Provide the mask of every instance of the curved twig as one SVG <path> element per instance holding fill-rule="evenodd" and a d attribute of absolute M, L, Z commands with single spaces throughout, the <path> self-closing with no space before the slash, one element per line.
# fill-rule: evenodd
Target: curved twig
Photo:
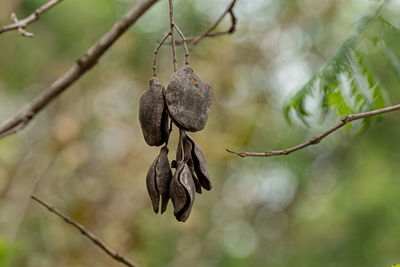
<path fill-rule="evenodd" d="M 175 23 L 174 25 L 175 29 L 176 29 L 180 36 L 183 42 L 185 50 L 185 63 L 186 65 L 190 64 L 188 62 L 189 52 L 187 44 L 187 40 L 183 33 L 180 29 Z"/>
<path fill-rule="evenodd" d="M 370 117 L 399 110 L 400 110 L 400 104 L 399 104 L 367 112 L 360 113 L 354 114 L 349 115 L 344 118 L 338 123 L 326 131 L 314 137 L 308 141 L 284 150 L 271 151 L 261 152 L 235 152 L 231 150 L 227 149 L 226 150 L 231 153 L 235 154 L 241 157 L 267 157 L 283 155 L 288 155 L 296 151 L 306 148 L 306 147 L 320 143 L 323 139 L 337 130 L 341 128 L 349 122 Z"/>
<path fill-rule="evenodd" d="M 170 33 L 172 46 L 173 60 L 174 72 L 178 71 L 177 70 L 177 65 L 176 48 L 174 31 L 174 27 L 173 8 L 173 0 L 169 0 L 169 6 L 170 24 Z"/>
<path fill-rule="evenodd" d="M 166 35 L 161 41 L 155 49 L 154 52 L 153 70 L 153 76 L 155 77 L 158 75 L 156 74 L 157 68 L 157 63 L 158 53 L 160 49 L 165 42 L 171 34 L 169 31 Z"/>
<path fill-rule="evenodd" d="M 237 0 L 232 0 L 232 1 L 228 7 L 217 20 L 209 29 L 202 34 L 196 37 L 192 37 L 191 42 L 190 42 L 192 47 L 193 46 L 200 42 L 203 39 L 207 37 L 213 37 L 225 34 L 230 34 L 235 33 L 237 20 L 233 10 L 234 7 L 237 2 Z M 231 28 L 226 31 L 214 33 L 211 32 L 217 28 L 217 27 L 225 17 L 229 13 L 231 17 Z"/>
<path fill-rule="evenodd" d="M 233 9 L 236 4 L 238 0 L 232 0 L 228 7 L 226 9 L 214 23 L 214 24 L 203 33 L 197 36 L 190 37 L 186 38 L 187 43 L 189 43 L 191 47 L 197 44 L 201 41 L 206 38 L 211 38 L 223 35 L 230 34 L 234 33 L 236 31 L 237 19 L 234 13 Z M 216 32 L 212 33 L 222 21 L 228 13 L 231 17 L 231 25 L 229 29 L 225 31 Z M 180 40 L 174 42 L 178 45 L 180 45 L 184 43 L 184 42 Z"/>

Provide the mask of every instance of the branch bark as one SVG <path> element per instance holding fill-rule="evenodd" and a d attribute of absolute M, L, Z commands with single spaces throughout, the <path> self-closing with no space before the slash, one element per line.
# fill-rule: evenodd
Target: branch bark
<path fill-rule="evenodd" d="M 82 235 L 86 236 L 86 237 L 107 254 L 115 260 L 127 266 L 132 267 L 138 267 L 134 263 L 117 252 L 108 246 L 96 236 L 85 228 L 85 227 L 78 223 L 74 221 L 63 213 L 53 206 L 33 195 L 32 194 L 31 198 L 38 203 L 48 209 L 51 213 L 55 214 L 61 218 L 67 223 L 71 225 L 80 231 Z"/>
<path fill-rule="evenodd" d="M 170 34 L 172 46 L 173 64 L 174 70 L 175 73 L 177 70 L 177 63 L 176 50 L 175 41 L 174 28 L 173 9 L 173 0 L 169 0 L 169 7 L 170 25 Z"/>
<path fill-rule="evenodd" d="M 235 6 L 238 0 L 232 0 L 228 7 L 226 9 L 214 23 L 212 26 L 203 33 L 197 36 L 190 37 L 186 38 L 186 42 L 190 43 L 190 47 L 191 47 L 197 44 L 205 38 L 210 38 L 222 35 L 231 34 L 232 34 L 236 31 L 237 19 L 233 11 L 233 9 Z M 223 31 L 212 33 L 218 26 L 222 21 L 228 14 L 231 16 L 231 25 L 229 29 L 225 31 Z M 183 40 L 181 40 L 174 42 L 178 45 L 183 44 Z"/>
<path fill-rule="evenodd" d="M 30 102 L 23 107 L 12 117 L 0 125 L 0 139 L 16 133 L 21 130 L 44 108 L 49 104 L 94 66 L 104 53 L 147 11 L 151 7 L 159 0 L 146 0 L 139 3 L 129 11 L 127 13 L 121 20 L 113 25 L 111 29 L 107 32 L 80 58 L 76 62 L 71 68 L 51 85 L 43 92 Z"/>
<path fill-rule="evenodd" d="M 43 13 L 44 13 L 59 3 L 63 1 L 64 0 L 51 0 L 37 9 L 31 14 L 29 16 L 22 20 L 18 20 L 16 14 L 14 13 L 11 14 L 11 18 L 14 22 L 13 24 L 7 25 L 0 28 L 0 34 L 5 32 L 14 30 L 18 30 L 21 35 L 27 37 L 34 37 L 34 34 L 26 31 L 25 28 L 30 24 L 38 20 Z"/>
<path fill-rule="evenodd" d="M 344 126 L 349 122 L 366 118 L 395 111 L 400 110 L 400 104 L 395 105 L 391 106 L 385 108 L 361 113 L 353 114 L 349 115 L 344 118 L 338 123 L 326 131 L 314 137 L 308 141 L 284 150 L 271 151 L 261 152 L 235 152 L 231 150 L 227 149 L 226 150 L 231 153 L 235 154 L 241 157 L 267 157 L 283 155 L 288 155 L 294 152 L 305 148 L 309 146 L 318 144 L 326 137 Z"/>
<path fill-rule="evenodd" d="M 236 28 L 236 24 L 237 20 L 235 15 L 233 11 L 233 9 L 237 1 L 238 0 L 232 0 L 232 1 L 228 7 L 221 15 L 213 25 L 206 31 L 202 34 L 196 37 L 192 37 L 190 41 L 192 46 L 196 45 L 198 43 L 203 39 L 207 37 L 213 37 L 225 34 L 231 34 L 235 32 Z M 229 30 L 221 32 L 213 33 L 212 33 L 225 17 L 228 14 L 232 15 L 231 16 L 231 26 Z"/>

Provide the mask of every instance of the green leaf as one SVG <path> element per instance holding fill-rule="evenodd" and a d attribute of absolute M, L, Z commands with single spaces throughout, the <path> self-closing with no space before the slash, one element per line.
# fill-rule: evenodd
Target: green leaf
<path fill-rule="evenodd" d="M 378 44 L 379 48 L 382 49 L 382 50 L 388 59 L 396 73 L 397 76 L 400 80 L 400 61 L 396 54 L 395 54 L 391 48 L 387 46 L 385 42 L 382 39 Z"/>

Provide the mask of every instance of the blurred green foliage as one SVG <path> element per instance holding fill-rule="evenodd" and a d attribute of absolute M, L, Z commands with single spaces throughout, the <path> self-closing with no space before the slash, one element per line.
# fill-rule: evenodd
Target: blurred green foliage
<path fill-rule="evenodd" d="M 211 83 L 214 95 L 208 124 L 202 132 L 193 134 L 208 157 L 214 189 L 197 196 L 190 219 L 184 224 L 176 223 L 170 206 L 163 216 L 153 215 L 145 184 L 145 176 L 159 149 L 145 146 L 138 120 L 138 100 L 152 74 L 153 50 L 168 29 L 168 2 L 161 1 L 139 20 L 106 54 L 93 69 L 50 106 L 23 132 L 0 141 L 0 266 L 48 267 L 119 266 L 78 232 L 39 205 L 30 201 L 29 194 L 34 193 L 54 205 L 98 235 L 106 243 L 142 266 L 227 266 L 291 266 L 318 267 L 391 266 L 400 261 L 400 217 L 399 202 L 400 120 L 396 113 L 386 115 L 363 135 L 357 136 L 339 131 L 319 144 L 286 157 L 268 158 L 239 158 L 225 152 L 225 148 L 254 151 L 285 148 L 308 139 L 338 121 L 337 116 L 400 102 L 399 79 L 399 50 L 400 4 L 392 0 L 355 43 L 349 37 L 358 36 L 360 27 L 370 13 L 379 7 L 381 1 L 259 0 L 239 0 L 235 9 L 239 22 L 236 34 L 202 41 L 191 53 L 190 63 L 196 72 Z M 16 31 L 0 35 L 0 121 L 6 119 L 65 72 L 95 41 L 137 1 L 65 0 L 26 29 L 36 34 L 34 39 L 21 38 Z M 200 33 L 210 25 L 226 7 L 229 1 L 201 0 L 176 0 L 176 22 L 188 36 Z M 21 19 L 46 1 L 42 0 L 2 0 L 0 6 L 0 25 L 8 24 L 12 10 Z M 165 46 L 160 51 L 159 79 L 165 86 L 172 71 L 171 46 Z M 297 94 L 289 113 L 293 123 L 289 126 L 281 112 L 286 100 Z M 170 154 L 172 161 L 177 140 L 174 128 Z M 183 66 L 184 50 L 178 47 L 179 64 Z M 354 122 L 350 129 L 364 129 L 362 124 Z M 229 18 L 219 28 L 229 29 Z M 310 127 L 305 127 L 297 118 L 304 118 Z M 308 86 L 301 89 L 313 76 L 318 73 Z M 334 112 L 325 112 L 332 106 Z"/>
<path fill-rule="evenodd" d="M 375 64 L 369 60 L 371 52 L 366 43 L 377 48 L 371 53 L 376 55 L 379 50 L 379 59 L 374 59 L 380 61 L 385 60 L 392 66 L 392 70 L 396 75 L 395 79 L 400 79 L 400 60 L 395 51 L 400 39 L 400 30 L 382 18 L 378 12 L 374 14 L 365 16 L 359 19 L 356 35 L 349 38 L 344 42 L 333 57 L 327 61 L 324 65 L 294 96 L 290 98 L 284 109 L 285 118 L 290 122 L 290 111 L 293 109 L 301 120 L 307 125 L 306 117 L 310 115 L 306 107 L 306 98 L 315 95 L 315 90 L 319 90 L 320 94 L 318 101 L 323 116 L 333 109 L 339 117 L 344 117 L 348 115 L 385 107 L 385 102 L 379 77 L 373 71 L 370 66 Z M 361 131 L 366 130 L 374 118 L 367 118 L 362 121 Z M 379 9 L 384 6 L 386 2 L 384 1 Z"/>

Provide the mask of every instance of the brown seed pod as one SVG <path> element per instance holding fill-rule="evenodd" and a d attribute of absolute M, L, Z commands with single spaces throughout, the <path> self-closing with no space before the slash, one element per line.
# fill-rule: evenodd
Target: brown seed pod
<path fill-rule="evenodd" d="M 211 190 L 212 186 L 211 184 L 209 171 L 208 166 L 208 164 L 204 153 L 200 147 L 193 139 L 190 135 L 186 134 L 187 140 L 189 140 L 192 144 L 192 149 L 191 156 L 193 163 L 193 168 L 196 175 L 202 187 L 207 190 Z"/>
<path fill-rule="evenodd" d="M 180 140 L 179 140 L 177 149 L 176 154 L 176 160 L 177 162 L 184 161 L 185 163 L 189 161 L 191 159 L 192 143 L 188 140 L 184 131 L 181 131 L 180 136 Z M 182 159 L 182 152 L 184 152 L 184 156 Z M 182 150 L 182 146 L 183 144 L 183 148 Z"/>
<path fill-rule="evenodd" d="M 187 164 L 188 164 L 188 166 L 191 172 L 193 179 L 195 185 L 196 193 L 200 194 L 202 193 L 201 184 L 198 179 L 195 172 L 194 167 L 194 165 L 192 159 L 190 159 Z"/>
<path fill-rule="evenodd" d="M 148 90 L 143 93 L 140 99 L 139 114 L 139 119 L 141 126 L 142 132 L 145 140 L 148 145 L 153 146 L 159 146 L 166 142 L 168 138 L 168 116 L 163 94 L 164 87 L 158 83 L 158 81 L 155 77 L 149 80 L 150 85 Z"/>
<path fill-rule="evenodd" d="M 212 94 L 212 90 L 209 84 L 202 78 L 196 75 L 190 66 L 184 66 L 178 71 L 173 73 L 170 78 L 170 83 L 166 91 L 166 100 L 169 112 L 173 120 L 178 127 L 185 130 L 195 132 L 203 129 L 206 124 L 208 117 L 208 112 L 211 105 Z"/>
<path fill-rule="evenodd" d="M 161 208 L 161 214 L 165 212 L 170 197 L 169 192 L 170 183 L 172 178 L 172 174 L 170 166 L 167 155 L 168 155 L 168 148 L 163 147 L 158 155 L 149 169 L 146 179 L 146 183 L 149 195 L 152 202 L 154 212 L 158 213 L 159 208 L 160 196 L 162 201 Z"/>
<path fill-rule="evenodd" d="M 188 218 L 191 212 L 192 207 L 194 202 L 195 194 L 195 185 L 190 171 L 188 166 L 184 162 L 180 162 L 175 173 L 172 182 L 171 180 L 170 191 L 171 200 L 174 207 L 174 215 L 178 221 L 185 222 Z"/>
<path fill-rule="evenodd" d="M 177 162 L 184 160 L 183 161 L 187 164 L 191 172 L 194 182 L 196 190 L 196 192 L 200 194 L 202 193 L 201 186 L 201 185 L 197 178 L 195 174 L 194 167 L 194 165 L 192 157 L 192 153 L 193 147 L 192 143 L 188 138 L 186 133 L 182 131 L 183 132 L 180 137 L 180 141 L 179 141 L 177 150 L 176 154 L 176 158 Z M 180 144 L 183 144 L 185 154 L 184 159 L 182 159 L 182 145 Z"/>

